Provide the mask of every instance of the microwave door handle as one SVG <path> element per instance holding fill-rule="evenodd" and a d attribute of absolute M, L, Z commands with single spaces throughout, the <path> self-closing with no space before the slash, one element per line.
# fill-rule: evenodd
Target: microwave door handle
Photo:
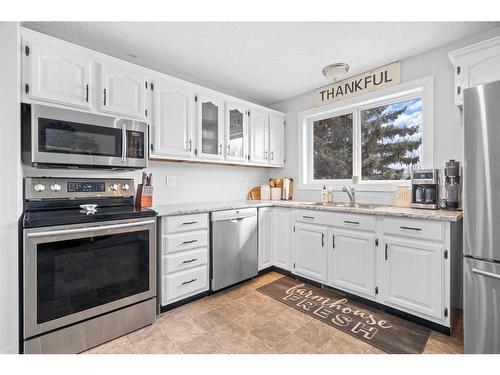
<path fill-rule="evenodd" d="M 85 227 L 81 228 L 67 229 L 39 232 L 28 233 L 27 236 L 29 238 L 38 238 L 43 237 L 82 233 L 97 232 L 116 229 L 134 227 L 138 227 L 155 223 L 155 220 L 148 220 L 146 221 L 132 222 L 128 223 L 108 225 L 96 226 Z"/>
<path fill-rule="evenodd" d="M 126 129 L 126 125 L 124 124 L 122 124 L 122 162 L 124 162 L 125 163 L 127 159 L 127 150 Z"/>

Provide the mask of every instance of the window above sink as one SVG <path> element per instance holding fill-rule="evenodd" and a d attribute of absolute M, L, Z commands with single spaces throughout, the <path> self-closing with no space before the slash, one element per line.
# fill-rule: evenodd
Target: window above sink
<path fill-rule="evenodd" d="M 433 167 L 433 77 L 428 77 L 340 102 L 304 111 L 299 114 L 299 188 L 305 190 L 319 190 L 325 185 L 339 191 L 344 185 L 352 184 L 353 176 L 359 176 L 356 191 L 393 191 L 395 186 L 409 185 L 411 169 L 418 168 Z"/>

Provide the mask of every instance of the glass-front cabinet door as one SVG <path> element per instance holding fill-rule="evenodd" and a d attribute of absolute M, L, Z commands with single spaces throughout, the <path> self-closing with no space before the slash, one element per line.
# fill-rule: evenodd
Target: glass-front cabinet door
<path fill-rule="evenodd" d="M 244 161 L 248 161 L 249 156 L 248 147 L 248 110 L 244 107 L 240 105 L 231 103 L 226 103 L 226 123 L 225 134 L 226 156 L 226 160 Z"/>
<path fill-rule="evenodd" d="M 223 102 L 217 98 L 199 95 L 196 97 L 197 109 L 197 135 L 198 141 L 196 150 L 199 158 L 212 159 L 223 159 L 223 120 L 224 116 L 223 109 Z"/>

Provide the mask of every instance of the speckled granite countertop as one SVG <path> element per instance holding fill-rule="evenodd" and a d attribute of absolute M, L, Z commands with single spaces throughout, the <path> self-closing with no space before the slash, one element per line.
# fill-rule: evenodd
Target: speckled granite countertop
<path fill-rule="evenodd" d="M 158 216 L 170 216 L 226 210 L 253 207 L 284 207 L 315 210 L 338 212 L 345 212 L 361 214 L 367 214 L 383 216 L 404 217 L 410 218 L 432 220 L 457 222 L 463 219 L 463 211 L 432 210 L 405 208 L 383 205 L 360 204 L 355 207 L 340 203 L 324 204 L 318 204 L 317 202 L 295 201 L 262 201 L 238 200 L 236 201 L 226 201 L 204 202 L 158 205 L 152 208 L 158 212 Z"/>

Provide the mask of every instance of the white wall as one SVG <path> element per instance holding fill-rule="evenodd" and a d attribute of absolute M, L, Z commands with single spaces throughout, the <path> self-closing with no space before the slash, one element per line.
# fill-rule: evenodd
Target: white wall
<path fill-rule="evenodd" d="M 11 22 L 0 22 L 0 121 L 2 133 L 0 140 L 0 168 L 2 172 L 1 188 L 0 243 L 0 353 L 18 353 L 19 346 L 18 335 L 19 330 L 18 319 L 18 223 L 21 213 L 21 184 L 19 115 L 20 111 L 18 103 L 19 93 L 19 79 L 18 75 L 19 57 L 18 39 L 19 33 L 19 27 L 17 23 Z"/>
<path fill-rule="evenodd" d="M 430 76 L 434 76 L 434 164 L 434 168 L 443 168 L 446 160 L 453 159 L 463 161 L 463 129 L 460 109 L 453 104 L 454 81 L 453 70 L 447 54 L 452 50 L 500 35 L 500 27 L 489 31 L 401 61 L 401 83 Z M 314 107 L 313 93 L 309 92 L 270 106 L 279 111 L 287 113 L 286 142 L 286 167 L 279 176 L 293 177 L 297 182 L 298 172 L 298 112 Z M 393 204 L 393 192 L 358 192 L 358 201 L 385 204 Z M 319 200 L 320 191 L 303 190 L 295 189 L 294 199 L 311 200 Z M 342 192 L 334 192 L 334 200 L 347 201 L 347 195 Z"/>

